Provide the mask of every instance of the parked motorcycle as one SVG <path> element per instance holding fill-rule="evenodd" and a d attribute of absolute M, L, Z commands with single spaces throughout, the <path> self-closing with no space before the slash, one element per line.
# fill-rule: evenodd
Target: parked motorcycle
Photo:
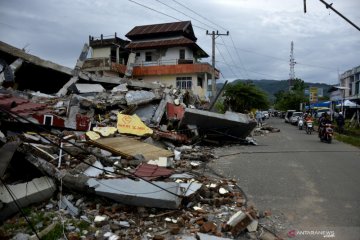
<path fill-rule="evenodd" d="M 308 134 L 312 134 L 312 133 L 314 130 L 313 125 L 313 121 L 307 121 L 306 124 L 306 133 Z"/>
<path fill-rule="evenodd" d="M 322 127 L 326 129 L 325 130 L 323 129 L 320 134 L 320 140 L 325 142 L 330 143 L 332 142 L 333 132 L 334 134 L 333 127 L 335 127 L 331 124 L 324 124 L 326 125 Z"/>
<path fill-rule="evenodd" d="M 299 117 L 298 121 L 298 125 L 297 123 L 299 130 L 303 130 L 304 122 L 303 118 L 301 117 Z"/>

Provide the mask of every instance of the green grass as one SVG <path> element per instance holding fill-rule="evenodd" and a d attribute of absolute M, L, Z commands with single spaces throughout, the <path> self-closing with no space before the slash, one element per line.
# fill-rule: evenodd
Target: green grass
<path fill-rule="evenodd" d="M 335 134 L 335 138 L 339 141 L 350 144 L 352 145 L 360 148 L 360 137 L 358 136 L 354 136 L 339 134 Z"/>
<path fill-rule="evenodd" d="M 40 239 L 45 240 L 52 240 L 61 238 L 63 235 L 63 228 L 61 224 L 57 224 L 55 227 L 55 228 L 42 238 Z"/>

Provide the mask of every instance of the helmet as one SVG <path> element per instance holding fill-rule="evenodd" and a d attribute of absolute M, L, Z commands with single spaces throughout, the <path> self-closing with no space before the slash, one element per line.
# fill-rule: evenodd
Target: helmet
<path fill-rule="evenodd" d="M 339 115 L 342 115 L 344 113 L 340 112 L 339 111 Z"/>

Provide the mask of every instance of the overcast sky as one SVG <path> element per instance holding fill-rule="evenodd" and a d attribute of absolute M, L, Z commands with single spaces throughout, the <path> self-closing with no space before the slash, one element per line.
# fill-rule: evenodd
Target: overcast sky
<path fill-rule="evenodd" d="M 88 36 L 112 35 L 116 32 L 119 37 L 125 38 L 125 34 L 135 26 L 171 22 L 182 20 L 191 20 L 201 48 L 211 55 L 211 37 L 206 35 L 206 30 L 224 33 L 228 30 L 231 35 L 216 38 L 216 67 L 220 69 L 224 79 L 272 79 L 283 80 L 289 78 L 290 43 L 294 40 L 295 76 L 309 82 L 321 82 L 335 85 L 338 81 L 338 74 L 360 65 L 360 32 L 318 0 L 307 0 L 307 14 L 303 10 L 303 0 L 132 0 L 116 0 L 112 1 L 100 0 L 14 0 L 8 1 L 0 0 L 0 40 L 19 48 L 25 47 L 30 53 L 45 59 L 73 68 L 84 43 L 88 41 Z M 325 0 L 336 9 L 360 27 L 360 0 Z M 202 60 L 211 62 L 211 57 Z"/>

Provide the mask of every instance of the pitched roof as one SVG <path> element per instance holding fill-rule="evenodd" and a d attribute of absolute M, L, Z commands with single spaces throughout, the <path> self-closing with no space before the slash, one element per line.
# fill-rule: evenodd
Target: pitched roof
<path fill-rule="evenodd" d="M 194 34 L 194 32 L 190 21 L 184 21 L 180 22 L 177 22 L 157 24 L 138 26 L 134 27 L 131 31 L 126 34 L 125 36 L 132 40 L 137 40 L 149 38 L 176 36 L 185 36 L 190 39 L 194 41 L 198 40 L 197 39 Z"/>

